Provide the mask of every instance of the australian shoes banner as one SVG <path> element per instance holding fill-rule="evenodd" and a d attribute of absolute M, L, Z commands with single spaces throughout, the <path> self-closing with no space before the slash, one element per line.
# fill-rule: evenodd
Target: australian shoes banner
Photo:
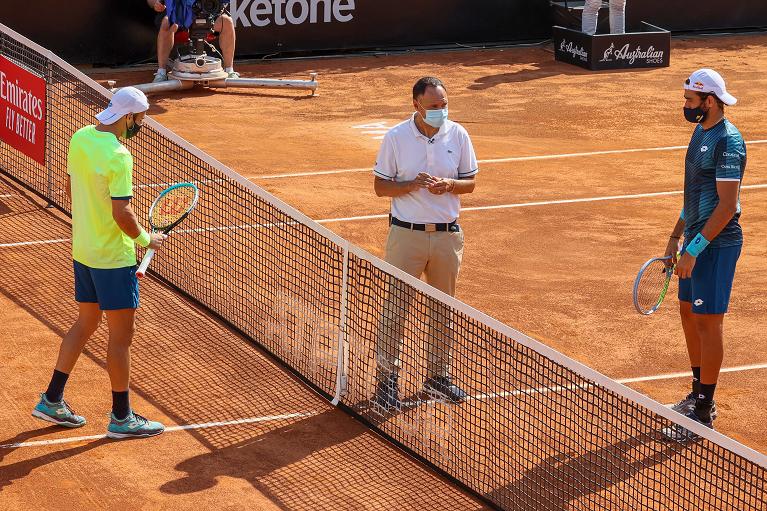
<path fill-rule="evenodd" d="M 664 30 L 642 22 L 641 31 L 617 35 L 603 34 L 592 36 L 579 31 L 556 26 L 553 30 L 553 39 L 556 59 L 592 70 L 627 69 L 638 68 L 667 67 L 670 63 L 670 33 Z"/>

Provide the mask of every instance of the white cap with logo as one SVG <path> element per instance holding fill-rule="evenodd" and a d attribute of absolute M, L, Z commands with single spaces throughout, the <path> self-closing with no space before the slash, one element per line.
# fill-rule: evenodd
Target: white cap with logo
<path fill-rule="evenodd" d="M 725 104 L 731 106 L 737 104 L 737 99 L 727 92 L 725 82 L 721 75 L 712 69 L 703 68 L 692 73 L 685 83 L 684 88 L 688 90 L 705 93 L 712 93 L 718 97 Z"/>
<path fill-rule="evenodd" d="M 149 107 L 149 103 L 145 94 L 135 87 L 125 87 L 118 90 L 112 97 L 106 109 L 96 115 L 97 120 L 103 124 L 108 125 L 115 123 L 121 117 L 131 113 L 135 114 L 147 111 Z"/>

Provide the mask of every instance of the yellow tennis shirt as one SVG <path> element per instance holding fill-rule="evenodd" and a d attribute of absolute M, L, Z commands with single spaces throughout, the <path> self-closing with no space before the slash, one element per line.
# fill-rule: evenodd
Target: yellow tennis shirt
<path fill-rule="evenodd" d="M 112 199 L 130 199 L 132 195 L 132 176 L 133 160 L 131 154 L 112 133 L 98 131 L 93 124 L 79 129 L 71 139 L 67 158 L 68 173 L 71 178 L 72 206 L 72 251 L 73 259 L 89 267 L 101 269 L 112 269 L 136 265 L 136 254 L 133 240 L 122 231 L 112 217 Z"/>

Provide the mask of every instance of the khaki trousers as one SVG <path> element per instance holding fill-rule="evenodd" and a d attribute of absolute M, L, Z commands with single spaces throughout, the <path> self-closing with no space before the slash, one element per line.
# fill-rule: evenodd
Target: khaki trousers
<path fill-rule="evenodd" d="M 417 231 L 392 225 L 387 239 L 385 260 L 418 279 L 424 274 L 428 284 L 454 297 L 462 258 L 464 243 L 464 232 L 433 232 Z M 387 374 L 396 372 L 401 365 L 400 357 L 405 323 L 414 298 L 412 291 L 393 277 L 389 284 L 389 291 L 385 301 L 377 342 L 377 359 L 379 372 Z M 426 297 L 426 314 L 416 314 L 412 321 L 429 322 L 425 349 L 427 361 L 427 377 L 449 376 L 453 337 L 451 327 L 450 309 L 438 301 Z M 421 325 L 415 324 L 413 329 L 418 330 Z"/>

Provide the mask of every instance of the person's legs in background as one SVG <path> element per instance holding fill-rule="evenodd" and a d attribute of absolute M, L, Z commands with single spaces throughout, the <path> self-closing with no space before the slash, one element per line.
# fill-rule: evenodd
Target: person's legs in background
<path fill-rule="evenodd" d="M 170 24 L 168 17 L 164 16 L 160 24 L 157 39 L 157 48 L 158 70 L 155 74 L 154 82 L 161 82 L 167 80 L 167 67 L 170 54 L 174 44 L 174 37 L 178 28 L 177 24 Z"/>
<path fill-rule="evenodd" d="M 625 34 L 625 22 L 626 0 L 610 0 L 610 8 L 609 12 L 610 30 L 612 34 Z"/>
<path fill-rule="evenodd" d="M 392 276 L 389 280 L 388 292 L 383 305 L 383 311 L 379 325 L 376 349 L 377 360 L 376 381 L 376 389 L 373 402 L 385 410 L 399 405 L 398 383 L 401 364 L 400 357 L 405 323 L 413 298 L 410 288 Z M 428 234 L 421 231 L 414 231 L 392 225 L 387 239 L 385 261 L 417 278 L 421 276 L 428 260 Z"/>
<path fill-rule="evenodd" d="M 214 30 L 219 33 L 219 42 L 222 53 L 224 70 L 229 74 L 229 78 L 236 78 L 240 75 L 234 71 L 233 64 L 235 52 L 236 38 L 234 24 L 232 18 L 228 15 L 222 15 L 215 21 Z"/>
<path fill-rule="evenodd" d="M 596 34 L 598 18 L 598 13 L 602 3 L 602 0 L 586 0 L 584 6 L 582 14 L 582 32 L 592 35 Z"/>
<path fill-rule="evenodd" d="M 434 308 L 429 325 L 430 333 L 427 344 L 427 379 L 424 385 L 425 390 L 456 402 L 465 398 L 466 394 L 453 380 L 450 371 L 454 337 L 452 312 L 450 308 L 441 302 L 434 300 L 429 305 Z M 430 233 L 429 258 L 425 271 L 426 279 L 430 285 L 449 295 L 454 296 L 462 259 L 464 243 L 463 231 L 439 232 Z"/>

